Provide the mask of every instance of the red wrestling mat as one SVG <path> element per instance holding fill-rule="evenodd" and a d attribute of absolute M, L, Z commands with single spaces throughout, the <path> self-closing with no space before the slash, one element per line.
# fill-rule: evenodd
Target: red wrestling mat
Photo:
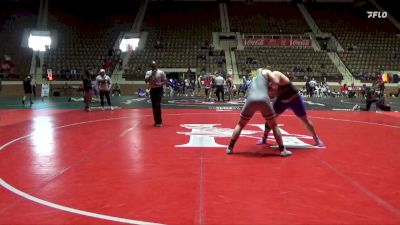
<path fill-rule="evenodd" d="M 239 117 L 239 111 L 187 110 L 163 110 L 164 128 L 154 128 L 151 109 L 133 109 L 127 110 L 84 112 L 76 110 L 2 110 L 0 125 L 0 224 L 149 224 L 153 223 L 168 224 L 400 224 L 400 161 L 399 140 L 400 126 L 399 113 L 309 111 L 309 115 L 327 148 L 316 148 L 312 146 L 312 140 L 299 120 L 289 112 L 279 118 L 285 142 L 293 152 L 293 156 L 285 158 L 278 157 L 270 146 L 258 146 L 254 144 L 262 134 L 263 122 L 259 113 L 252 119 L 235 146 L 235 155 L 225 155 L 225 146 Z M 272 138 L 269 145 L 275 145 Z"/>

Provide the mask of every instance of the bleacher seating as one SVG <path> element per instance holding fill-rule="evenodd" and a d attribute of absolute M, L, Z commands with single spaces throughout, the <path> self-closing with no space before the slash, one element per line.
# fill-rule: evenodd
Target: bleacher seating
<path fill-rule="evenodd" d="M 307 7 L 319 27 L 324 32 L 329 32 L 335 35 L 343 47 L 345 51 L 339 54 L 345 64 L 356 77 L 361 73 L 366 72 L 371 76 L 375 76 L 376 73 L 382 70 L 400 70 L 400 55 L 396 57 L 400 52 L 400 38 L 395 36 L 399 32 L 388 19 L 368 18 L 366 11 L 378 11 L 373 5 L 366 3 L 365 5 L 356 7 L 350 3 L 332 4 L 325 3 L 323 4 L 313 4 Z"/>
<path fill-rule="evenodd" d="M 57 46 L 46 53 L 44 60 L 44 69 L 51 68 L 57 80 L 64 79 L 80 79 L 79 74 L 83 74 L 84 70 L 90 67 L 96 72 L 103 67 L 104 60 L 114 62 L 107 72 L 110 76 L 118 63 L 119 57 L 115 54 L 109 55 L 109 51 L 113 52 L 114 45 L 121 32 L 129 32 L 134 20 L 135 14 L 130 15 L 122 14 L 115 14 L 105 15 L 101 18 L 95 20 L 85 21 L 81 18 L 77 17 L 72 14 L 67 14 L 56 8 L 50 8 L 48 23 L 49 30 L 57 30 Z M 68 69 L 70 74 L 72 70 L 76 70 L 78 75 L 63 76 Z"/>
<path fill-rule="evenodd" d="M 24 32 L 24 29 L 31 29 L 36 27 L 37 15 L 37 10 L 28 2 L 16 2 L 11 6 L 14 8 L 8 8 L 7 5 L 2 5 L 3 8 L 1 12 L 0 25 L 0 64 L 4 63 L 4 56 L 6 55 L 11 58 L 11 63 L 14 67 L 12 70 L 3 71 L 0 75 L 0 79 L 13 80 L 20 80 L 29 74 L 32 57 L 32 50 L 26 47 L 21 47 L 22 40 Z"/>
<path fill-rule="evenodd" d="M 289 72 L 291 77 L 295 81 L 304 81 L 305 75 L 309 78 L 313 77 L 317 79 L 322 79 L 322 77 L 327 77 L 328 81 L 337 81 L 342 79 L 342 76 L 326 54 L 325 52 L 317 52 L 310 48 L 300 48 L 278 47 L 264 47 L 260 48 L 247 48 L 243 51 L 237 51 L 236 56 L 239 74 L 242 76 L 247 75 L 249 71 L 254 70 L 260 67 L 271 67 L 272 70 L 277 70 L 285 73 Z M 296 67 L 302 68 L 305 72 L 295 72 L 292 70 Z M 252 58 L 258 63 L 249 63 L 248 58 Z M 308 66 L 311 70 L 307 71 Z"/>
<path fill-rule="evenodd" d="M 291 3 L 264 3 L 258 2 L 251 4 L 240 2 L 233 2 L 228 4 L 228 11 L 231 31 L 243 32 L 244 33 L 267 34 L 303 34 L 310 31 L 308 26 L 302 15 L 296 5 Z"/>
<path fill-rule="evenodd" d="M 215 72 L 220 66 L 215 61 L 218 56 L 208 56 L 209 51 L 208 46 L 204 46 L 206 41 L 212 42 L 212 32 L 220 32 L 221 30 L 218 4 L 214 2 L 150 2 L 148 6 L 145 18 L 143 23 L 142 30 L 149 32 L 148 38 L 144 49 L 133 52 L 129 62 L 125 69 L 124 77 L 128 80 L 143 80 L 145 71 L 149 68 L 149 64 L 151 60 L 155 60 L 158 64 L 159 68 L 194 68 L 199 71 Z M 197 59 L 199 55 L 207 56 L 206 60 Z M 214 55 L 221 54 L 216 51 Z"/>

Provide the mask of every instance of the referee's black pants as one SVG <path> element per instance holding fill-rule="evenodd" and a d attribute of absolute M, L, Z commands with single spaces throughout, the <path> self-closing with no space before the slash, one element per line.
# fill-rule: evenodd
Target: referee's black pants
<path fill-rule="evenodd" d="M 222 85 L 218 85 L 217 87 L 216 85 L 216 93 L 218 101 L 219 103 L 220 99 L 220 95 L 222 94 L 222 101 L 226 101 L 224 99 L 224 87 Z"/>
<path fill-rule="evenodd" d="M 162 124 L 161 104 L 161 100 L 163 95 L 163 87 L 160 87 L 156 88 L 151 88 L 150 93 L 151 100 L 152 104 L 153 115 L 155 124 Z"/>

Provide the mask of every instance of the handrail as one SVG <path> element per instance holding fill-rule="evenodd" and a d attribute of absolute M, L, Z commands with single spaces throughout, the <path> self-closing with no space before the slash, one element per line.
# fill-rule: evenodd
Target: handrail
<path fill-rule="evenodd" d="M 248 38 L 270 38 L 274 39 L 285 38 L 289 37 L 290 38 L 298 38 L 302 39 L 303 38 L 307 39 L 310 38 L 310 34 L 242 34 L 242 37 L 243 39 Z"/>

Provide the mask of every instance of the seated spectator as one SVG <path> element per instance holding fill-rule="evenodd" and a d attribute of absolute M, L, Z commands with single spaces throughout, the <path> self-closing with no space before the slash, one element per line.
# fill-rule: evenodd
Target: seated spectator
<path fill-rule="evenodd" d="M 251 57 L 247 57 L 246 60 L 245 64 L 254 64 L 252 65 L 257 64 L 257 62 L 255 58 Z"/>
<path fill-rule="evenodd" d="M 116 95 L 114 94 L 117 93 L 118 93 L 118 96 L 122 96 L 121 95 L 120 85 L 116 82 L 117 83 L 113 84 L 112 91 L 112 96 Z"/>
<path fill-rule="evenodd" d="M 119 58 L 121 56 L 122 52 L 120 49 L 118 49 L 114 50 L 115 57 L 116 56 Z"/>
<path fill-rule="evenodd" d="M 140 89 L 140 87 L 137 92 L 139 98 L 140 97 L 146 97 L 147 95 L 146 96 L 146 91 L 144 89 Z"/>
<path fill-rule="evenodd" d="M 60 72 L 62 78 L 67 79 L 65 80 L 69 80 L 71 75 L 71 71 L 68 69 L 62 69 Z"/>
<path fill-rule="evenodd" d="M 71 69 L 70 73 L 71 71 L 71 76 L 74 80 L 75 79 L 77 78 L 77 74 L 76 69 Z"/>
<path fill-rule="evenodd" d="M 203 60 L 201 61 L 207 61 L 207 59 L 206 55 L 198 55 L 197 57 L 197 61 Z"/>
<path fill-rule="evenodd" d="M 109 49 L 107 54 L 110 58 L 111 57 L 114 55 L 114 50 L 113 49 Z"/>
<path fill-rule="evenodd" d="M 111 60 L 104 59 L 103 63 L 102 64 L 102 68 L 106 70 L 110 69 L 111 68 L 113 64 Z"/>
<path fill-rule="evenodd" d="M 161 40 L 156 40 L 155 46 L 153 46 L 157 49 L 162 49 L 163 48 L 163 44 L 162 44 Z"/>

